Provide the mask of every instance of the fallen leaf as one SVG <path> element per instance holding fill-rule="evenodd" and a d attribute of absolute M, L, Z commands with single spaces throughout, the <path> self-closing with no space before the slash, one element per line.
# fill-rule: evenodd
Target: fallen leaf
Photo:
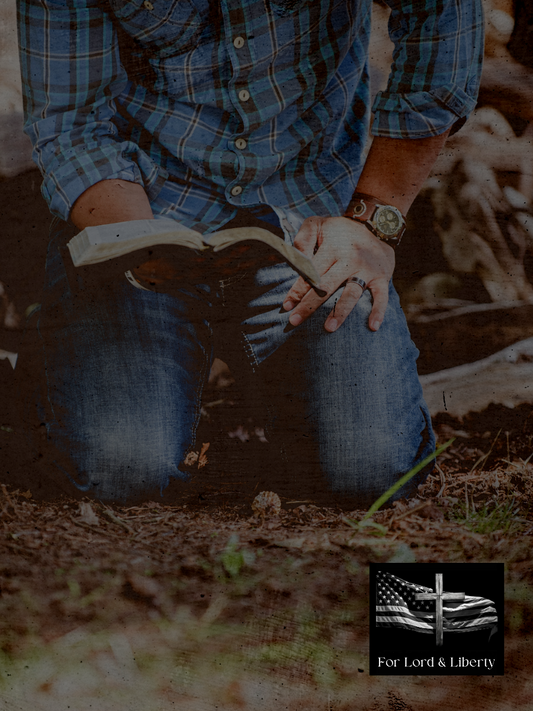
<path fill-rule="evenodd" d="M 184 465 L 187 466 L 191 466 L 197 462 L 199 457 L 199 456 L 198 452 L 189 452 L 185 458 L 184 461 Z"/>
<path fill-rule="evenodd" d="M 79 507 L 80 515 L 79 520 L 89 525 L 99 525 L 99 519 L 94 510 L 89 502 L 80 502 Z"/>
<path fill-rule="evenodd" d="M 199 454 L 198 461 L 198 469 L 200 469 L 204 467 L 208 462 L 208 460 L 206 454 L 206 453 L 209 448 L 210 444 L 209 442 L 207 443 L 203 443 Z"/>

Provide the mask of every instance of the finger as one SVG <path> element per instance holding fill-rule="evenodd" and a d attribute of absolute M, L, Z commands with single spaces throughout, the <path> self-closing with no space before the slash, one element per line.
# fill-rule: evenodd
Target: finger
<path fill-rule="evenodd" d="M 284 300 L 283 307 L 285 311 L 289 311 L 295 308 L 295 307 L 305 296 L 312 287 L 301 276 L 291 288 Z"/>
<path fill-rule="evenodd" d="M 318 238 L 317 236 L 320 228 L 321 218 L 316 217 L 306 218 L 295 238 L 294 246 L 308 258 L 313 259 Z M 294 284 L 284 300 L 283 307 L 286 311 L 292 310 L 304 297 L 311 288 L 307 281 L 300 277 Z M 319 268 L 314 265 L 320 275 Z"/>
<path fill-rule="evenodd" d="M 369 284 L 373 299 L 373 306 L 369 318 L 369 328 L 374 331 L 377 331 L 381 325 L 383 321 L 388 302 L 388 280 L 377 280 Z"/>
<path fill-rule="evenodd" d="M 331 313 L 329 315 L 325 323 L 325 329 L 330 332 L 337 330 L 344 322 L 350 313 L 356 305 L 363 294 L 363 290 L 361 286 L 352 282 L 348 282 L 343 289 L 342 294 Z"/>
<path fill-rule="evenodd" d="M 326 300 L 318 296 L 314 291 L 310 291 L 305 297 L 300 304 L 297 305 L 290 316 L 289 321 L 293 326 L 298 326 L 316 311 L 316 309 Z"/>
<path fill-rule="evenodd" d="M 292 325 L 297 326 L 305 320 L 339 288 L 346 276 L 344 270 L 338 265 L 333 265 L 332 269 L 329 270 L 321 282 L 321 287 L 326 295 L 321 297 L 314 291 L 308 288 L 308 292 L 294 309 L 289 320 Z"/>
<path fill-rule="evenodd" d="M 320 250 L 313 259 L 316 270 L 321 277 L 318 287 L 319 289 L 329 295 L 335 290 L 342 281 L 342 278 L 337 280 L 335 287 L 331 289 L 330 285 L 335 281 L 335 277 L 332 279 L 328 278 L 331 273 L 331 269 L 335 266 L 336 262 L 331 262 L 331 255 L 320 255 Z M 283 307 L 286 311 L 292 310 L 296 305 L 302 301 L 312 288 L 307 281 L 300 277 L 291 288 L 284 300 Z"/>
<path fill-rule="evenodd" d="M 312 217 L 306 219 L 302 224 L 294 240 L 294 246 L 306 256 L 312 259 L 318 240 L 318 234 L 321 222 L 321 219 L 316 217 Z"/>

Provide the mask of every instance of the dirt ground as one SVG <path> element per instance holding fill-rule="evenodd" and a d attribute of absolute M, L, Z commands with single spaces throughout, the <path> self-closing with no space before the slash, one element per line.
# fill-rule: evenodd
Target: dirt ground
<path fill-rule="evenodd" d="M 356 527 L 364 512 L 317 506 L 313 502 L 283 499 L 280 514 L 254 515 L 251 506 L 255 492 L 240 486 L 238 476 L 222 487 L 220 475 L 177 507 L 150 502 L 136 507 L 105 506 L 97 502 L 62 499 L 51 502 L 35 501 L 30 492 L 1 485 L 0 582 L 0 709 L 148 710 L 282 709 L 394 711 L 436 709 L 531 709 L 533 687 L 529 672 L 533 659 L 532 491 L 533 415 L 529 406 L 511 410 L 498 406 L 460 422 L 442 416 L 434 422 L 441 443 L 455 436 L 453 444 L 439 457 L 439 466 L 413 500 L 377 512 L 372 519 L 381 527 Z M 369 562 L 505 562 L 505 676 L 377 677 L 368 674 Z M 236 427 L 231 385 L 204 418 L 205 433 L 227 443 L 235 459 L 248 447 L 259 457 L 266 442 L 253 422 Z M 4 439 L 15 433 L 3 426 Z"/>

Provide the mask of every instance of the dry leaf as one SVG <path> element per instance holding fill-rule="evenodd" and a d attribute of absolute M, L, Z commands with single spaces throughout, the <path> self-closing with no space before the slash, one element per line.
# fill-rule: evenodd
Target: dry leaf
<path fill-rule="evenodd" d="M 199 456 L 198 452 L 189 452 L 185 458 L 184 461 L 184 465 L 187 466 L 191 466 L 197 462 Z"/>
<path fill-rule="evenodd" d="M 208 460 L 206 454 L 206 453 L 209 448 L 210 444 L 209 442 L 207 443 L 203 443 L 202 446 L 198 459 L 198 469 L 200 469 L 204 467 L 208 462 Z"/>
<path fill-rule="evenodd" d="M 196 452 L 192 451 L 188 453 L 183 462 L 185 466 L 192 466 L 197 463 L 198 470 L 199 469 L 203 468 L 208 462 L 206 455 L 207 450 L 209 449 L 210 443 L 203 443 L 200 452 Z"/>
<path fill-rule="evenodd" d="M 79 520 L 89 525 L 99 525 L 99 520 L 90 503 L 86 502 L 80 502 L 79 507 L 80 515 Z"/>

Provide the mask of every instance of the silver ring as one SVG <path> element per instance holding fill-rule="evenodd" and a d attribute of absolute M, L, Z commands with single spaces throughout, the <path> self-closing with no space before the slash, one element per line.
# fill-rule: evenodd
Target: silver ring
<path fill-rule="evenodd" d="M 361 287 L 361 288 L 363 292 L 366 290 L 367 286 L 366 282 L 362 279 L 356 276 L 352 276 L 347 279 L 345 283 L 354 283 Z"/>

